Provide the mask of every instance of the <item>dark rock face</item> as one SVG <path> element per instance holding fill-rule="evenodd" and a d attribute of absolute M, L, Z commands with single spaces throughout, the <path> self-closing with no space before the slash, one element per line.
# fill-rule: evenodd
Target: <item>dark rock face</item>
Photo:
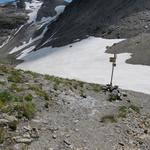
<path fill-rule="evenodd" d="M 25 0 L 17 0 L 17 7 L 21 9 L 24 9 L 25 7 Z"/>
<path fill-rule="evenodd" d="M 39 21 L 44 17 L 55 16 L 56 14 L 55 7 L 59 5 L 66 5 L 67 3 L 63 1 L 65 0 L 44 0 L 43 4 L 38 12 L 37 19 L 37 21 Z"/>
<path fill-rule="evenodd" d="M 12 29 L 15 29 L 19 27 L 20 25 L 24 24 L 27 20 L 27 15 L 22 10 L 18 10 L 15 6 L 10 6 L 12 5 L 5 7 L 2 8 L 1 6 L 0 11 L 0 34 L 1 32 L 0 36 L 1 34 L 0 41 L 0 45 L 3 41 L 3 39 L 4 41 L 6 37 L 12 33 Z"/>
<path fill-rule="evenodd" d="M 150 11 L 150 1 L 148 0 L 106 0 L 74 0 L 65 10 L 65 12 L 59 17 L 57 21 L 48 26 L 48 30 L 40 44 L 37 48 L 48 46 L 52 45 L 55 46 L 60 46 L 65 45 L 71 43 L 76 39 L 82 39 L 88 36 L 86 35 L 95 36 L 99 36 L 107 38 L 127 38 L 135 36 L 142 32 L 150 32 L 150 21 L 149 17 Z M 47 44 L 42 45 L 51 35 L 52 39 Z"/>

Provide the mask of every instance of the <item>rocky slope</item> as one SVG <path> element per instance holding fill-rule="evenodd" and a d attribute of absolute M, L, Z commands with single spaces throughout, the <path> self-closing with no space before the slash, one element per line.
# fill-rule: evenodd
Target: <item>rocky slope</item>
<path fill-rule="evenodd" d="M 18 150 L 62 150 L 93 150 L 97 149 L 110 150 L 133 150 L 135 149 L 146 150 L 150 149 L 150 145 L 149 141 L 150 137 L 150 114 L 149 110 L 150 106 L 150 96 L 145 94 L 128 91 L 119 90 L 120 94 L 117 90 L 113 90 L 112 93 L 107 90 L 108 88 L 101 85 L 91 84 L 81 82 L 53 77 L 46 75 L 42 75 L 31 72 L 25 72 L 21 70 L 16 70 L 10 67 L 1 65 L 0 68 L 0 149 L 3 150 L 9 149 Z"/>
<path fill-rule="evenodd" d="M 26 24 L 16 35 L 12 37 L 8 44 L 0 48 L 0 52 L 6 54 L 6 57 L 1 57 L 5 63 L 10 63 L 10 59 L 15 59 L 19 55 L 26 49 L 37 50 L 43 47 L 52 46 L 56 47 L 58 46 L 62 46 L 81 40 L 90 36 L 96 36 L 106 38 L 127 38 L 129 39 L 125 42 L 126 46 L 130 44 L 130 47 L 122 48 L 122 43 L 117 47 L 114 46 L 110 51 L 110 49 L 106 52 L 115 53 L 113 52 L 122 53 L 128 52 L 133 54 L 131 59 L 127 63 L 147 65 L 150 65 L 149 59 L 149 46 L 145 39 L 148 37 L 144 35 L 146 34 L 148 35 L 150 30 L 150 23 L 149 19 L 150 11 L 150 2 L 147 0 L 142 1 L 138 0 L 130 1 L 132 0 L 123 0 L 119 1 L 115 0 L 111 1 L 99 0 L 91 1 L 93 0 L 75 0 L 67 6 L 63 14 L 59 16 L 56 7 L 69 4 L 61 0 L 51 0 L 37 1 L 35 0 L 30 2 L 32 6 L 33 3 L 34 7 L 37 3 L 42 4 L 40 8 L 35 8 L 31 7 L 32 11 L 35 11 L 34 16 L 37 21 L 30 24 Z M 2 32 L 1 42 L 6 41 L 7 37 L 6 35 L 11 34 L 8 30 L 2 28 Z M 19 52 L 9 55 L 10 51 L 17 48 Z M 136 38 L 139 39 L 138 47 L 135 46 Z M 19 27 L 20 22 L 16 22 Z M 8 25 L 12 28 L 14 25 Z M 147 43 L 146 46 L 142 43 Z M 119 48 L 119 51 L 114 49 Z M 28 16 L 30 13 L 30 9 L 29 11 Z M 3 17 L 6 13 L 5 11 Z M 19 12 L 22 14 L 22 11 Z"/>
<path fill-rule="evenodd" d="M 0 30 L 1 34 L 0 41 L 0 46 L 5 40 L 6 42 L 6 40 L 8 37 L 9 36 L 14 33 L 13 32 L 12 30 L 14 29 L 14 30 L 19 27 L 27 21 L 27 16 L 24 11 L 19 9 L 14 6 L 8 6 L 4 7 L 1 7 L 0 10 Z"/>
<path fill-rule="evenodd" d="M 55 10 L 56 7 L 60 5 L 68 5 L 66 4 L 68 3 L 63 0 L 44 0 L 42 5 L 38 12 L 37 17 L 37 21 L 39 21 L 44 17 L 51 17 L 55 16 L 57 12 Z"/>
<path fill-rule="evenodd" d="M 148 15 L 149 17 L 150 2 L 147 0 L 139 1 L 141 0 L 133 0 L 135 1 L 127 0 L 119 0 L 121 1 L 113 0 L 109 1 L 101 0 L 95 0 L 94 2 L 91 0 L 74 0 L 67 8 L 64 13 L 60 16 L 58 20 L 49 26 L 49 29 L 45 35 L 42 44 L 47 39 L 57 30 L 58 30 L 56 34 L 53 37 L 50 43 L 46 43 L 45 46 L 51 45 L 56 46 L 60 46 L 65 45 L 72 42 L 77 39 L 81 39 L 91 35 L 104 37 L 107 38 L 127 38 L 135 36 L 142 32 L 149 32 L 150 30 L 149 26 L 150 24 Z"/>

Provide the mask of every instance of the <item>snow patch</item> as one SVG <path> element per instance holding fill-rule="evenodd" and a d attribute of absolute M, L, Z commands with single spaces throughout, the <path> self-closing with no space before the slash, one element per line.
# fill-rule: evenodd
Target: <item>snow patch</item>
<path fill-rule="evenodd" d="M 30 42 L 24 42 L 21 46 L 13 48 L 9 53 L 10 54 L 20 51 L 28 46 L 34 42 L 43 38 L 44 34 L 46 33 L 48 29 L 47 26 L 54 20 L 62 13 L 63 13 L 64 9 L 65 9 L 65 5 L 60 5 L 55 8 L 55 9 L 57 13 L 54 17 L 47 17 L 46 19 L 44 16 L 40 22 L 36 22 L 36 26 L 38 27 L 39 25 L 39 29 L 43 27 L 45 24 L 45 29 L 44 27 L 42 34 L 37 37 L 33 39 L 32 38 L 28 41 Z M 19 59 L 20 59 L 26 55 L 24 54 L 27 54 L 26 52 L 28 52 L 28 49 L 25 49 L 25 53 L 23 51 L 19 57 Z M 35 16 L 33 20 L 33 18 L 32 16 L 32 19 L 28 19 L 31 20 L 28 22 L 34 22 L 32 21 L 37 18 L 35 17 L 37 16 Z M 22 25 L 18 30 L 15 35 L 19 32 L 22 27 Z M 30 6 L 29 5 L 25 5 L 27 6 L 26 9 L 29 9 Z M 33 3 L 35 2 L 32 2 L 31 4 Z M 30 4 L 29 2 L 26 3 L 29 3 Z M 37 5 L 36 7 L 38 7 Z M 35 12 L 34 16 L 35 14 L 36 14 Z M 30 50 L 29 51 L 30 53 Z"/>
<path fill-rule="evenodd" d="M 43 3 L 37 0 L 33 0 L 30 2 L 25 2 L 26 7 L 24 8 L 29 11 L 31 12 L 28 14 L 29 18 L 28 23 L 36 22 L 37 15 L 38 11 L 40 8 L 42 4 Z"/>
<path fill-rule="evenodd" d="M 120 42 L 122 40 L 114 39 L 106 39 L 91 37 L 89 38 L 73 44 L 66 46 L 58 48 L 53 48 L 49 47 L 41 49 L 35 52 L 32 52 L 26 56 L 22 58 L 24 61 L 23 63 L 17 66 L 17 68 L 25 70 L 29 70 L 34 71 L 39 73 L 52 75 L 65 78 L 81 80 L 84 81 L 94 83 L 106 84 L 110 82 L 111 66 L 112 65 L 109 61 L 110 54 L 105 53 L 107 46 L 111 46 L 115 43 Z M 125 61 L 131 57 L 131 54 L 118 54 L 117 61 L 117 66 L 115 69 L 114 84 L 118 85 L 122 88 L 146 93 L 150 94 L 150 66 L 136 65 L 126 64 Z"/>

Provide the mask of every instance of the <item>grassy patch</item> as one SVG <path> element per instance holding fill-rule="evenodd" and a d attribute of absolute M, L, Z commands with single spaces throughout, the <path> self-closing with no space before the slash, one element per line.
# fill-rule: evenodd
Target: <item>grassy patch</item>
<path fill-rule="evenodd" d="M 108 100 L 108 101 L 113 102 L 118 100 L 119 99 L 118 95 L 110 94 Z"/>
<path fill-rule="evenodd" d="M 0 65 L 0 72 L 7 73 L 11 70 L 7 67 L 2 65 Z"/>
<path fill-rule="evenodd" d="M 36 111 L 36 107 L 34 103 L 30 102 L 31 103 L 25 103 L 21 106 L 23 106 L 23 116 L 24 116 L 29 119 L 32 119 L 30 118 L 34 117 Z"/>
<path fill-rule="evenodd" d="M 23 81 L 23 77 L 22 73 L 18 70 L 13 70 L 12 72 L 11 70 L 11 74 L 12 75 L 8 76 L 8 81 L 11 82 L 18 83 L 22 83 Z"/>
<path fill-rule="evenodd" d="M 42 97 L 46 100 L 49 100 L 49 95 L 43 90 L 41 90 L 43 89 L 39 86 L 31 85 L 33 86 L 28 87 L 35 92 L 38 96 Z"/>
<path fill-rule="evenodd" d="M 25 118 L 29 119 L 33 118 L 36 112 L 36 107 L 34 103 L 32 102 L 25 102 L 21 103 L 16 103 L 15 107 L 14 108 L 18 113 L 18 118 L 22 118 L 22 116 L 27 117 Z"/>
<path fill-rule="evenodd" d="M 12 100 L 12 96 L 9 92 L 5 91 L 1 92 L 0 93 L 0 101 L 4 103 L 9 101 Z"/>
<path fill-rule="evenodd" d="M 139 107 L 134 105 L 130 105 L 129 108 L 130 109 L 131 109 L 136 112 L 139 113 L 140 113 L 140 108 Z"/>
<path fill-rule="evenodd" d="M 33 97 L 32 94 L 28 94 L 23 98 L 27 101 L 32 101 Z"/>
<path fill-rule="evenodd" d="M 128 113 L 128 108 L 125 106 L 121 106 L 118 111 L 118 117 L 121 118 L 126 118 Z"/>
<path fill-rule="evenodd" d="M 32 75 L 33 79 L 34 78 L 38 77 L 38 74 L 34 72 L 30 71 L 25 71 L 25 73 Z"/>
<path fill-rule="evenodd" d="M 103 116 L 101 119 L 101 122 L 106 123 L 116 123 L 117 121 L 116 117 L 113 115 L 105 115 L 107 116 Z"/>
<path fill-rule="evenodd" d="M 0 81 L 0 85 L 3 85 L 4 87 L 5 83 L 4 81 Z"/>
<path fill-rule="evenodd" d="M 0 144 L 2 144 L 5 140 L 7 133 L 6 134 L 6 129 L 2 127 L 0 127 Z"/>
<path fill-rule="evenodd" d="M 100 92 L 102 89 L 101 85 L 95 84 L 91 84 L 90 86 L 90 90 L 97 92 Z"/>
<path fill-rule="evenodd" d="M 12 83 L 9 89 L 12 91 L 20 92 L 24 90 L 22 89 L 24 88 L 18 87 L 16 83 Z"/>

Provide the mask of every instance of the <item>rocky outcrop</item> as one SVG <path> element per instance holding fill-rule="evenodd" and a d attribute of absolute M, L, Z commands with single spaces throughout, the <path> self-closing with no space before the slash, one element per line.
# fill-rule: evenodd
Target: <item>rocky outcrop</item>
<path fill-rule="evenodd" d="M 56 15 L 56 13 L 55 8 L 60 5 L 66 5 L 69 3 L 65 2 L 63 1 L 65 0 L 44 0 L 43 4 L 38 12 L 37 17 L 37 21 L 39 21 L 44 17 L 52 17 Z"/>
<path fill-rule="evenodd" d="M 26 13 L 22 10 L 18 9 L 14 6 L 13 5 L 11 6 L 11 5 L 9 6 L 0 8 L 0 46 L 8 37 L 9 36 L 13 33 L 13 29 L 15 29 L 19 27 L 27 21 L 27 17 Z"/>

